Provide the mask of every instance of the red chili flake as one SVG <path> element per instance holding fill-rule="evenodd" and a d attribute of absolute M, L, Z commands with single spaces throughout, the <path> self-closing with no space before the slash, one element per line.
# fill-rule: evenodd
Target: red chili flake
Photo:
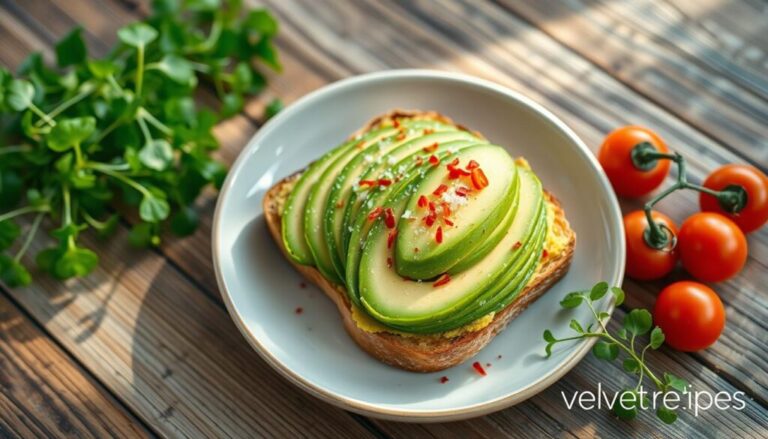
<path fill-rule="evenodd" d="M 455 224 L 452 221 L 446 218 L 443 218 L 443 222 L 447 225 L 449 226 L 453 226 Z"/>
<path fill-rule="evenodd" d="M 366 143 L 363 139 L 356 144 L 356 148 L 359 149 L 363 149 Z"/>
<path fill-rule="evenodd" d="M 440 383 L 443 384 L 447 383 L 449 380 L 450 379 L 446 376 L 442 376 L 439 380 Z"/>
<path fill-rule="evenodd" d="M 454 158 L 451 163 L 447 165 L 450 168 L 454 168 L 458 166 L 460 161 L 459 158 Z"/>
<path fill-rule="evenodd" d="M 459 186 L 461 187 L 456 188 L 455 192 L 457 196 L 465 197 L 468 195 L 469 191 L 469 189 L 463 186 Z"/>
<path fill-rule="evenodd" d="M 392 184 L 392 180 L 388 179 L 379 179 L 378 181 L 378 185 L 383 186 L 388 186 Z"/>
<path fill-rule="evenodd" d="M 434 130 L 430 128 L 426 128 L 423 130 L 423 134 L 426 135 L 428 135 L 434 133 Z"/>
<path fill-rule="evenodd" d="M 436 211 L 436 207 L 434 203 L 430 201 L 428 204 L 430 212 L 434 212 Z"/>
<path fill-rule="evenodd" d="M 437 150 L 439 145 L 438 142 L 433 143 L 433 144 L 423 148 L 423 151 L 429 153 L 431 153 Z"/>
<path fill-rule="evenodd" d="M 344 207 L 344 200 L 341 200 L 337 202 L 335 206 L 337 207 L 335 208 L 339 208 L 339 209 Z"/>
<path fill-rule="evenodd" d="M 400 141 L 405 139 L 406 135 L 407 134 L 403 131 L 399 131 L 401 132 L 395 137 L 395 140 Z"/>
<path fill-rule="evenodd" d="M 391 248 L 397 235 L 397 229 L 392 229 L 389 233 L 387 239 L 387 249 Z"/>
<path fill-rule="evenodd" d="M 471 179 L 473 184 L 476 189 L 481 190 L 486 187 L 487 187 L 489 183 L 487 178 L 481 168 L 476 168 L 471 171 Z"/>
<path fill-rule="evenodd" d="M 436 232 L 435 238 L 437 243 L 439 244 L 442 243 L 443 239 L 443 231 L 441 226 L 439 226 Z"/>
<path fill-rule="evenodd" d="M 300 282 L 299 285 L 299 287 L 303 289 L 307 287 L 307 284 L 304 282 Z"/>
<path fill-rule="evenodd" d="M 438 197 L 440 196 L 448 190 L 448 186 L 444 184 L 440 184 L 437 189 L 432 194 Z"/>
<path fill-rule="evenodd" d="M 388 257 L 387 260 L 387 266 L 388 268 L 392 268 L 393 262 L 391 257 Z"/>
<path fill-rule="evenodd" d="M 446 284 L 450 282 L 451 279 L 449 273 L 445 273 L 439 277 L 435 283 L 433 283 L 433 287 L 439 287 Z"/>
<path fill-rule="evenodd" d="M 391 208 L 387 208 L 385 212 L 385 223 L 387 227 L 387 228 L 392 229 L 395 227 L 395 218 L 393 212 Z"/>
<path fill-rule="evenodd" d="M 479 362 L 474 362 L 472 365 L 472 366 L 478 374 L 482 376 L 486 376 L 487 374 L 483 367 L 482 366 Z"/>
<path fill-rule="evenodd" d="M 470 171 L 479 167 L 479 163 L 474 160 L 470 160 L 470 161 L 466 167 L 466 169 Z"/>
<path fill-rule="evenodd" d="M 446 217 L 451 215 L 451 209 L 449 204 L 445 202 L 442 202 L 441 204 L 443 216 L 445 216 Z"/>
<path fill-rule="evenodd" d="M 516 250 L 520 248 L 522 245 L 523 244 L 519 241 L 518 241 L 513 245 L 512 250 Z"/>
<path fill-rule="evenodd" d="M 449 171 L 449 179 L 455 180 L 461 177 L 469 176 L 470 174 L 469 172 L 464 170 L 460 168 L 450 168 Z"/>
<path fill-rule="evenodd" d="M 427 226 L 430 227 L 433 225 L 436 220 L 436 213 L 433 211 L 432 211 L 424 218 Z"/>
<path fill-rule="evenodd" d="M 400 123 L 398 119 L 393 119 L 393 126 L 394 128 L 398 128 L 400 127 Z"/>
<path fill-rule="evenodd" d="M 376 207 L 369 213 L 368 218 L 369 222 L 374 220 L 380 216 L 383 210 L 382 207 Z"/>
<path fill-rule="evenodd" d="M 377 184 L 377 182 L 373 180 L 360 180 L 359 185 L 362 186 L 376 186 Z"/>
<path fill-rule="evenodd" d="M 430 164 L 436 166 L 440 163 L 440 159 L 438 159 L 435 155 L 431 155 L 428 160 Z"/>
<path fill-rule="evenodd" d="M 423 195 L 421 195 L 418 200 L 418 207 L 420 207 L 422 208 L 427 206 L 428 204 L 428 199 Z"/>
<path fill-rule="evenodd" d="M 423 163 L 423 157 L 419 156 L 416 159 L 416 166 L 421 166 Z"/>
<path fill-rule="evenodd" d="M 295 314 L 299 315 L 303 313 L 303 308 L 301 307 L 297 307 L 295 310 Z"/>
<path fill-rule="evenodd" d="M 542 259 L 546 259 L 548 256 L 548 252 L 545 248 L 542 253 Z"/>

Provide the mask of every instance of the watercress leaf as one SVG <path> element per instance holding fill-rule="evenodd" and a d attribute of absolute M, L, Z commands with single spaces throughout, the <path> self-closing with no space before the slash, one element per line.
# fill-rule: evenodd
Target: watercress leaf
<path fill-rule="evenodd" d="M 166 219 L 170 212 L 170 207 L 167 201 L 154 195 L 150 194 L 144 196 L 139 206 L 139 214 L 141 219 L 147 222 L 152 223 L 160 222 Z"/>
<path fill-rule="evenodd" d="M 196 79 L 194 71 L 190 62 L 184 58 L 170 53 L 157 63 L 156 68 L 172 80 L 180 84 L 194 86 L 196 82 Z"/>
<path fill-rule="evenodd" d="M 74 277 L 82 277 L 91 273 L 98 264 L 99 258 L 93 251 L 85 248 L 76 247 L 72 247 L 66 249 L 63 253 L 59 255 L 53 266 L 53 272 L 56 277 L 60 279 L 68 279 Z"/>
<path fill-rule="evenodd" d="M 264 9 L 259 9 L 249 12 L 244 20 L 243 24 L 247 29 L 249 31 L 257 33 L 263 36 L 272 36 L 276 34 L 278 30 L 278 22 L 268 10 Z"/>
<path fill-rule="evenodd" d="M 76 27 L 71 31 L 60 41 L 56 44 L 55 49 L 58 66 L 63 68 L 72 65 L 81 64 L 86 60 L 87 54 L 87 49 L 84 41 L 82 37 L 82 28 Z"/>
<path fill-rule="evenodd" d="M 139 151 L 138 156 L 141 163 L 148 168 L 157 171 L 165 171 L 173 161 L 173 150 L 171 146 L 166 140 L 160 139 L 154 139 L 145 144 L 143 148 Z"/>
<path fill-rule="evenodd" d="M 62 252 L 60 248 L 56 247 L 52 247 L 43 250 L 38 253 L 36 257 L 36 263 L 40 269 L 49 273 L 53 276 L 53 268 L 56 261 L 59 257 Z"/>
<path fill-rule="evenodd" d="M 638 406 L 640 406 L 640 397 L 634 390 L 628 389 L 624 389 L 618 396 L 613 406 L 613 411 L 620 419 L 627 420 L 634 419 L 638 413 Z"/>
<path fill-rule="evenodd" d="M 178 0 L 152 0 L 152 9 L 155 14 L 160 15 L 168 15 L 173 14 L 179 11 L 180 1 Z"/>
<path fill-rule="evenodd" d="M 113 62 L 109 60 L 88 60 L 87 63 L 88 70 L 97 78 L 101 79 L 105 79 L 117 71 L 117 65 Z"/>
<path fill-rule="evenodd" d="M 16 111 L 22 111 L 27 109 L 32 103 L 35 92 L 34 86 L 29 81 L 25 80 L 13 79 L 10 84 L 6 93 L 5 98 L 7 106 Z"/>
<path fill-rule="evenodd" d="M 208 11 L 214 11 L 221 8 L 221 0 L 187 0 L 186 5 L 190 10 L 203 12 Z"/>
<path fill-rule="evenodd" d="M 637 336 L 645 334 L 651 329 L 652 323 L 652 316 L 646 309 L 635 309 L 626 315 L 623 322 L 623 327 L 630 333 Z"/>
<path fill-rule="evenodd" d="M 22 195 L 23 181 L 19 173 L 11 169 L 0 169 L 0 210 L 4 210 L 13 208 L 20 202 Z"/>
<path fill-rule="evenodd" d="M 282 110 L 284 107 L 282 100 L 278 98 L 273 98 L 265 108 L 265 120 L 269 120 Z"/>
<path fill-rule="evenodd" d="M 92 171 L 87 169 L 79 169 L 69 175 L 69 180 L 75 188 L 80 190 L 89 189 L 94 187 L 96 182 L 96 178 Z"/>
<path fill-rule="evenodd" d="M 150 246 L 152 240 L 152 236 L 154 235 L 153 229 L 153 225 L 149 223 L 142 222 L 133 226 L 129 232 L 128 239 L 130 244 L 136 247 L 146 247 Z"/>
<path fill-rule="evenodd" d="M 243 109 L 244 104 L 244 100 L 241 94 L 233 92 L 225 94 L 222 98 L 222 103 L 220 113 L 223 118 L 228 118 L 237 114 Z"/>
<path fill-rule="evenodd" d="M 0 278 L 8 287 L 16 287 L 29 285 L 31 282 L 31 276 L 27 269 L 23 265 L 7 255 L 0 255 Z"/>
<path fill-rule="evenodd" d="M 70 153 L 66 153 L 59 158 L 54 164 L 54 167 L 58 173 L 63 175 L 64 177 L 68 177 L 72 170 L 74 158 L 74 154 Z"/>
<path fill-rule="evenodd" d="M 561 300 L 560 304 L 563 308 L 570 309 L 578 307 L 584 299 L 583 293 L 579 292 L 571 292 L 565 296 L 565 298 Z"/>
<path fill-rule="evenodd" d="M 590 300 L 595 301 L 600 299 L 607 293 L 608 289 L 608 284 L 605 282 L 600 282 L 593 286 L 590 292 Z"/>
<path fill-rule="evenodd" d="M 189 236 L 196 230 L 199 224 L 199 216 L 196 210 L 190 206 L 184 206 L 175 213 L 171 220 L 171 229 L 177 236 Z"/>
<path fill-rule="evenodd" d="M 280 62 L 278 53 L 272 42 L 271 38 L 265 38 L 261 38 L 253 48 L 253 52 L 263 60 L 265 64 L 266 64 L 274 70 L 278 72 L 282 71 L 282 67 Z"/>
<path fill-rule="evenodd" d="M 166 119 L 171 123 L 182 123 L 188 125 L 195 123 L 196 107 L 194 100 L 188 96 L 184 96 L 182 97 L 176 97 L 169 99 L 164 103 L 163 112 Z"/>
<path fill-rule="evenodd" d="M 574 319 L 573 318 L 570 322 L 569 326 L 575 331 L 581 333 L 585 332 L 584 331 L 582 327 L 578 321 Z"/>
<path fill-rule="evenodd" d="M 144 47 L 156 39 L 158 35 L 157 30 L 150 26 L 144 23 L 139 22 L 131 24 L 119 29 L 117 32 L 118 38 L 125 44 L 137 48 Z"/>
<path fill-rule="evenodd" d="M 556 340 L 551 331 L 549 330 L 545 330 L 543 334 L 543 337 L 545 341 L 550 342 L 555 342 Z"/>
<path fill-rule="evenodd" d="M 672 424 L 678 419 L 677 412 L 662 405 L 656 410 L 657 417 L 667 424 Z"/>
<path fill-rule="evenodd" d="M 639 364 L 635 359 L 631 358 L 626 358 L 623 362 L 623 369 L 627 372 L 631 373 L 635 373 L 639 372 L 640 368 Z"/>
<path fill-rule="evenodd" d="M 14 221 L 10 220 L 0 221 L 0 251 L 4 250 L 10 247 L 21 234 L 21 229 Z"/>
<path fill-rule="evenodd" d="M 208 160 L 198 160 L 195 167 L 201 176 L 206 180 L 212 183 L 216 188 L 220 188 L 226 176 L 227 170 L 225 165 L 215 160 L 210 159 Z"/>
<path fill-rule="evenodd" d="M 627 339 L 627 332 L 625 328 L 619 328 L 616 332 L 616 334 L 620 339 L 625 340 Z"/>
<path fill-rule="evenodd" d="M 116 230 L 119 223 L 119 216 L 115 214 L 109 216 L 106 220 L 101 223 L 97 229 L 97 233 L 99 237 L 104 238 L 114 234 L 115 230 Z"/>
<path fill-rule="evenodd" d="M 608 342 L 600 340 L 593 345 L 593 353 L 597 358 L 608 361 L 611 361 L 617 358 L 618 354 L 618 346 L 616 343 Z"/>
<path fill-rule="evenodd" d="M 552 348 L 554 345 L 555 344 L 551 342 L 547 344 L 545 348 L 545 354 L 548 359 L 551 355 L 552 353 Z"/>
<path fill-rule="evenodd" d="M 245 93 L 249 91 L 253 78 L 250 66 L 244 62 L 239 62 L 233 70 L 231 84 L 233 90 L 240 93 Z"/>
<path fill-rule="evenodd" d="M 667 386 L 668 387 L 683 393 L 687 393 L 688 382 L 670 373 L 664 373 L 664 381 Z"/>
<path fill-rule="evenodd" d="M 610 314 L 608 312 L 602 311 L 598 313 L 598 318 L 602 321 L 607 319 L 610 318 Z"/>
<path fill-rule="evenodd" d="M 617 287 L 612 287 L 611 290 L 615 298 L 615 306 L 619 306 L 623 303 L 625 298 L 625 294 L 623 290 L 621 288 Z"/>
<path fill-rule="evenodd" d="M 62 152 L 80 144 L 91 136 L 96 128 L 96 121 L 93 116 L 82 117 L 66 119 L 62 119 L 57 122 L 56 126 L 52 128 L 47 138 L 47 142 L 50 149 L 57 152 Z"/>
<path fill-rule="evenodd" d="M 663 343 L 665 339 L 665 336 L 662 330 L 657 326 L 651 331 L 650 340 L 650 345 L 652 349 L 658 349 Z"/>

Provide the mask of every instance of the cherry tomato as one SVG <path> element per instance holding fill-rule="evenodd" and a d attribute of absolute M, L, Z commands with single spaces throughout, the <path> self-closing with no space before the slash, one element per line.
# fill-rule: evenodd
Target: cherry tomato
<path fill-rule="evenodd" d="M 712 289 L 700 283 L 689 281 L 680 281 L 672 284 L 663 289 L 659 295 L 654 306 L 653 313 L 654 323 L 661 328 L 665 336 L 665 343 L 678 350 L 689 352 L 696 351 L 709 347 L 718 339 L 725 325 L 725 310 L 719 297 Z"/>
<path fill-rule="evenodd" d="M 733 221 L 722 215 L 709 212 L 695 213 L 683 222 L 678 235 L 678 251 L 684 268 L 697 279 L 708 282 L 719 282 L 730 278 L 738 273 L 743 267 L 747 258 L 747 242 L 744 234 Z"/>
<path fill-rule="evenodd" d="M 677 261 L 677 252 L 673 249 L 656 249 L 647 244 L 644 238 L 644 234 L 649 225 L 644 212 L 639 210 L 626 215 L 623 220 L 624 224 L 627 250 L 626 271 L 630 277 L 641 280 L 651 280 L 660 278 L 666 275 L 674 268 Z M 653 211 L 652 216 L 655 222 L 664 224 L 673 234 L 677 236 L 677 227 L 671 219 L 662 213 Z"/>
<path fill-rule="evenodd" d="M 700 204 L 702 211 L 713 211 L 727 216 L 732 220 L 746 233 L 756 230 L 768 222 L 768 177 L 755 167 L 745 165 L 729 164 L 719 168 L 709 175 L 702 185 L 708 188 L 719 191 L 731 185 L 738 185 L 745 189 L 747 194 L 747 204 L 740 212 L 733 214 L 725 211 L 715 197 L 701 192 L 700 199 Z"/>
<path fill-rule="evenodd" d="M 647 171 L 638 169 L 633 164 L 631 154 L 633 148 L 640 143 L 647 142 L 654 146 L 658 152 L 667 153 L 668 149 L 663 140 L 651 130 L 637 126 L 625 126 L 610 133 L 605 139 L 598 154 L 598 159 L 609 179 L 616 193 L 621 196 L 630 197 L 638 197 L 648 194 L 660 185 L 669 173 L 670 160 L 658 160 L 654 167 Z"/>

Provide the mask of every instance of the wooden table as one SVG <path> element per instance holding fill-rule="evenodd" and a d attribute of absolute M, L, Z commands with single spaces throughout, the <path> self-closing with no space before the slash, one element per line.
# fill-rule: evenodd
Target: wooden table
<path fill-rule="evenodd" d="M 652 354 L 651 364 L 688 379 L 697 390 L 743 392 L 749 397 L 745 410 L 710 410 L 697 417 L 685 412 L 673 427 L 659 423 L 650 412 L 631 423 L 619 421 L 607 411 L 567 411 L 560 393 L 596 389 L 597 383 L 614 390 L 631 381 L 619 366 L 588 357 L 560 381 L 527 402 L 483 418 L 450 424 L 420 425 L 377 421 L 329 406 L 295 388 L 267 366 L 249 346 L 229 318 L 218 293 L 211 264 L 210 223 L 216 194 L 209 194 L 200 202 L 204 224 L 192 238 L 168 241 L 156 251 L 136 251 L 126 243 L 127 223 L 110 242 L 87 242 L 103 256 L 100 268 L 88 278 L 62 284 L 43 276 L 30 288 L 0 290 L 0 436 L 267 436 L 390 437 L 413 436 L 701 436 L 748 437 L 768 434 L 768 227 L 749 236 L 750 258 L 740 277 L 716 287 L 727 307 L 728 325 L 717 345 L 690 355 L 664 348 Z M 738 162 L 768 168 L 768 4 L 759 1 L 693 0 L 671 2 L 513 1 L 391 2 L 368 0 L 329 3 L 312 0 L 268 0 L 264 3 L 281 19 L 279 46 L 285 72 L 272 77 L 268 92 L 247 105 L 246 112 L 216 127 L 223 159 L 230 163 L 262 122 L 264 104 L 277 95 L 288 103 L 331 81 L 359 73 L 390 68 L 417 67 L 460 71 L 489 79 L 522 92 L 549 107 L 596 150 L 607 131 L 630 122 L 652 127 L 689 160 L 692 179 L 698 181 L 721 163 Z M 0 0 L 0 64 L 15 68 L 30 51 L 40 50 L 50 58 L 53 42 L 78 23 L 83 26 L 92 53 L 101 55 L 115 42 L 115 29 L 149 13 L 144 1 L 129 0 Z M 617 320 L 635 306 L 650 307 L 663 282 L 640 283 L 625 281 L 629 301 L 614 315 Z M 697 210 L 697 197 L 683 192 L 664 201 L 659 208 L 678 221 Z M 639 208 L 639 202 L 626 202 L 624 210 Z"/>

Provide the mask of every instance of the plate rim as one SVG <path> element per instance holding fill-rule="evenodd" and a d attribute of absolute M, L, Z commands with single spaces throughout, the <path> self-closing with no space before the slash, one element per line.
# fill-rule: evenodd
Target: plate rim
<path fill-rule="evenodd" d="M 518 404 L 539 393 L 557 381 L 579 363 L 596 342 L 596 338 L 586 339 L 579 343 L 559 367 L 515 392 L 486 401 L 457 408 L 429 410 L 390 408 L 340 395 L 318 385 L 294 372 L 271 353 L 248 328 L 233 302 L 223 277 L 219 255 L 222 207 L 234 180 L 236 172 L 262 138 L 267 136 L 273 128 L 324 95 L 335 93 L 345 88 L 356 86 L 362 83 L 401 78 L 428 78 L 454 81 L 482 88 L 515 100 L 533 110 L 569 138 L 597 173 L 600 183 L 609 195 L 608 205 L 611 216 L 617 219 L 619 240 L 617 249 L 619 260 L 609 281 L 610 285 L 621 285 L 624 276 L 626 251 L 621 210 L 618 200 L 602 168 L 594 155 L 576 133 L 561 120 L 542 105 L 521 93 L 494 82 L 463 73 L 424 69 L 394 69 L 356 75 L 339 80 L 316 89 L 300 98 L 269 121 L 250 138 L 233 163 L 219 192 L 215 208 L 211 232 L 211 245 L 214 270 L 219 291 L 229 314 L 241 333 L 255 351 L 274 369 L 291 382 L 308 393 L 330 404 L 356 413 L 381 419 L 410 422 L 439 422 L 460 420 L 484 415 Z M 610 299 L 607 310 L 611 315 L 615 309 L 614 301 Z"/>

